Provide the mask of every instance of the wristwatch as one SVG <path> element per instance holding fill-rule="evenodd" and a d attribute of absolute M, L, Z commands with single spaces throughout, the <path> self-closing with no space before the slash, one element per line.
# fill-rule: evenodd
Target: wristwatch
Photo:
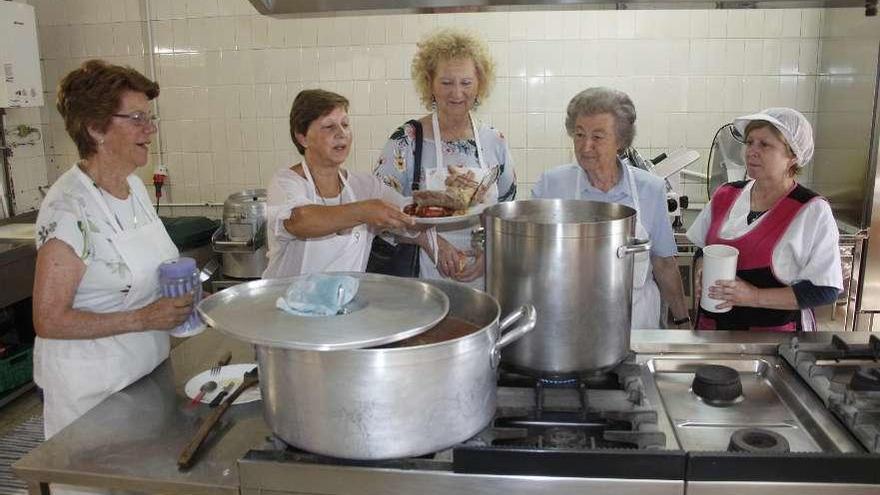
<path fill-rule="evenodd" d="M 673 318 L 671 322 L 675 325 L 680 325 L 685 323 L 689 323 L 692 319 L 688 316 L 684 316 L 686 317 L 678 318 Z"/>

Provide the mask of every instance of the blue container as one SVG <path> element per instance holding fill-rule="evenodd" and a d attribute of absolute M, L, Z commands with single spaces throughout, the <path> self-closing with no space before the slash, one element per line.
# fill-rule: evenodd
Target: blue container
<path fill-rule="evenodd" d="M 162 295 L 166 297 L 177 297 L 193 292 L 193 310 L 188 319 L 169 333 L 174 337 L 189 337 L 199 334 L 205 329 L 205 325 L 195 310 L 195 306 L 202 298 L 202 289 L 199 277 L 199 273 L 195 260 L 187 257 L 183 257 L 163 262 L 159 268 L 159 279 Z"/>

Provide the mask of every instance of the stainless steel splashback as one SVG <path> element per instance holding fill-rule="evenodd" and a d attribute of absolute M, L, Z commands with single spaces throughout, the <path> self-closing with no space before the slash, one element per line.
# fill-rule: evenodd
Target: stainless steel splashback
<path fill-rule="evenodd" d="M 719 0 L 708 2 L 704 0 L 629 0 L 622 2 L 571 0 L 399 0 L 395 1 L 371 0 L 249 0 L 261 14 L 282 17 L 314 14 L 325 15 L 433 12 L 484 11 L 546 6 L 548 7 L 577 9 L 582 8 L 611 9 L 622 8 L 655 8 L 659 4 L 664 8 L 750 8 L 865 7 L 865 0 L 765 0 L 761 1 Z M 875 5 L 877 0 L 867 0 Z"/>

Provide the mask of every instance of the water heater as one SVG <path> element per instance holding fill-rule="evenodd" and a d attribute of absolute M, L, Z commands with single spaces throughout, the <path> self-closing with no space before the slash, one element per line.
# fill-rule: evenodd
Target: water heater
<path fill-rule="evenodd" d="M 35 12 L 33 6 L 27 4 L 5 0 L 0 0 L 0 108 L 37 107 L 44 105 L 43 90 L 38 49 Z"/>

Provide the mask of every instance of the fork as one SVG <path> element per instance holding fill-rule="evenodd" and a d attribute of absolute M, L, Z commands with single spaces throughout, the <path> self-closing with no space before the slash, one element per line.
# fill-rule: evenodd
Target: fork
<path fill-rule="evenodd" d="M 495 165 L 482 178 L 473 194 L 471 196 L 468 202 L 468 207 L 475 206 L 474 201 L 482 188 L 484 187 L 488 188 L 497 180 L 500 170 L 500 165 Z"/>
<path fill-rule="evenodd" d="M 222 367 L 228 364 L 231 359 L 231 352 L 227 352 L 210 370 L 210 376 L 215 377 L 219 374 Z"/>

